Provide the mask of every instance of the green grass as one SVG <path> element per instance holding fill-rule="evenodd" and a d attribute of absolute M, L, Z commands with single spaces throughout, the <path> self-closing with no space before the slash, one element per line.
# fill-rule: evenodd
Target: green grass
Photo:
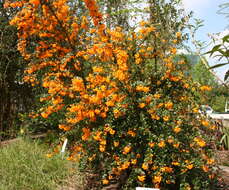
<path fill-rule="evenodd" d="M 0 190 L 54 190 L 58 189 L 57 186 L 64 182 L 71 174 L 74 169 L 72 169 L 72 164 L 69 163 L 69 161 L 63 160 L 59 156 L 55 156 L 51 158 L 46 158 L 46 153 L 48 152 L 48 148 L 41 144 L 37 142 L 21 139 L 19 141 L 4 147 L 0 147 Z"/>

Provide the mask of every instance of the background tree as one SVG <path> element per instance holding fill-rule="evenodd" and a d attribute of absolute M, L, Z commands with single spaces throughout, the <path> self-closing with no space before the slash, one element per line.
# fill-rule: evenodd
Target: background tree
<path fill-rule="evenodd" d="M 130 14 L 130 10 L 128 6 L 133 2 L 129 0 L 99 0 L 98 3 L 100 6 L 104 16 L 105 16 L 105 21 L 106 25 L 110 28 L 115 28 L 113 27 L 119 26 L 125 29 L 126 30 L 128 30 L 130 26 L 129 24 Z"/>
<path fill-rule="evenodd" d="M 201 62 L 207 59 L 203 58 L 201 60 L 201 58 L 197 56 L 191 56 L 190 62 L 191 60 L 194 61 L 193 57 L 196 57 L 196 62 L 190 69 L 190 73 L 194 81 L 198 83 L 203 86 L 207 85 L 211 87 L 211 90 L 206 93 L 205 96 L 200 96 L 199 104 L 206 105 L 208 105 L 212 107 L 214 111 L 219 112 L 224 112 L 226 102 L 229 97 L 229 91 L 228 93 L 227 88 L 225 85 L 221 84 L 221 81 L 218 81 L 209 69 L 209 66 L 207 69 L 206 65 Z"/>
<path fill-rule="evenodd" d="M 221 14 L 225 16 L 227 20 L 228 19 L 229 21 L 229 3 L 224 3 L 220 5 L 219 6 L 218 14 Z M 228 28 L 229 28 L 229 25 L 225 26 Z"/>
<path fill-rule="evenodd" d="M 17 48 L 18 39 L 17 35 L 17 31 L 16 27 L 10 25 L 9 22 L 12 17 L 15 16 L 17 10 L 12 8 L 8 10 L 4 9 L 4 1 L 1 0 L 0 3 L 0 140 L 5 138 L 9 138 L 16 135 L 19 128 L 18 117 L 18 113 L 22 113 L 26 112 L 29 108 L 31 104 L 32 100 L 32 91 L 28 84 L 27 84 L 22 81 L 23 73 L 26 64 Z"/>

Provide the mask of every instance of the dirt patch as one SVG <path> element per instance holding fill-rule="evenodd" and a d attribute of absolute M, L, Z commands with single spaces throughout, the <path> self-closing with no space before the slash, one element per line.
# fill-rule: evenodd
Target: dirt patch
<path fill-rule="evenodd" d="M 223 190 L 229 190 L 229 151 L 217 151 L 216 154 L 216 160 L 219 166 L 219 174 L 222 179 L 222 186 L 224 187 Z"/>
<path fill-rule="evenodd" d="M 219 162 L 219 165 L 228 166 L 229 168 L 229 151 L 217 151 L 216 154 L 216 158 L 218 164 Z"/>
<path fill-rule="evenodd" d="M 75 175 L 68 178 L 63 184 L 64 185 L 61 185 L 56 189 L 61 190 L 83 190 L 84 188 L 82 186 L 82 177 L 77 174 L 75 174 Z"/>

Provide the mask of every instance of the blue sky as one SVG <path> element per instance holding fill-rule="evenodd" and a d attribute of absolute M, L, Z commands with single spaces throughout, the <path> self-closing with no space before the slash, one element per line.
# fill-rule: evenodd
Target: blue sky
<path fill-rule="evenodd" d="M 220 15 L 216 13 L 219 9 L 219 5 L 224 3 L 228 3 L 228 0 L 183 0 L 183 2 L 184 6 L 187 11 L 193 11 L 194 13 L 194 17 L 197 18 L 204 20 L 204 26 L 200 28 L 197 32 L 196 36 L 197 40 L 199 40 L 209 42 L 210 38 L 208 37 L 208 33 L 216 33 L 226 31 L 226 33 L 229 33 L 229 29 L 226 29 L 226 27 L 229 23 L 229 22 L 225 17 L 224 15 Z M 223 79 L 225 72 L 229 69 L 229 65 L 223 67 L 216 70 L 215 71 L 220 78 Z M 210 59 L 210 64 L 213 64 L 218 62 Z M 206 51 L 208 50 L 207 48 Z"/>

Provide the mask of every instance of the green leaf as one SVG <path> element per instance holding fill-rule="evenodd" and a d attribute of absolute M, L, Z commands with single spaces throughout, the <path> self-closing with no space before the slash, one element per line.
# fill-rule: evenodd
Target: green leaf
<path fill-rule="evenodd" d="M 214 46 L 210 52 L 211 53 L 210 56 L 212 56 L 212 54 L 220 50 L 221 45 L 220 44 L 215 46 Z"/>
<path fill-rule="evenodd" d="M 224 134 L 221 139 L 220 142 L 221 144 L 223 142 L 226 137 L 226 134 Z"/>
<path fill-rule="evenodd" d="M 226 81 L 228 79 L 229 75 L 229 70 L 228 70 L 225 75 L 224 77 L 224 81 Z"/>
<path fill-rule="evenodd" d="M 218 64 L 211 67 L 208 69 L 212 69 L 216 68 L 229 64 L 229 63 L 220 63 L 222 64 Z"/>
<path fill-rule="evenodd" d="M 222 40 L 223 40 L 223 43 L 228 42 L 229 42 L 229 35 L 225 35 L 227 36 L 224 36 Z"/>

